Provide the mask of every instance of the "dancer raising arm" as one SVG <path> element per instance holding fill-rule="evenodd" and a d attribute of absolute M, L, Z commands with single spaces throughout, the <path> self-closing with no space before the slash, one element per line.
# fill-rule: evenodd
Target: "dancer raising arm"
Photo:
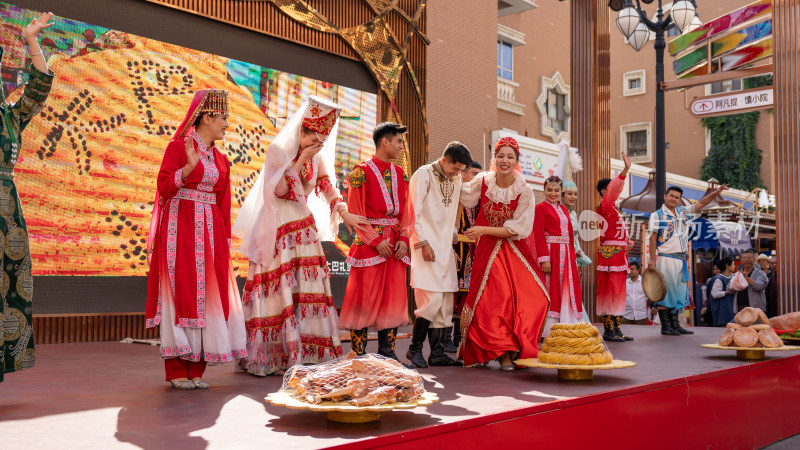
<path fill-rule="evenodd" d="M 0 318 L 4 318 L 4 329 L 0 329 L 0 382 L 4 381 L 4 374 L 33 367 L 36 356 L 33 339 L 32 314 L 33 279 L 27 229 L 14 179 L 14 170 L 21 146 L 21 133 L 32 119 L 40 112 L 49 94 L 55 74 L 48 67 L 38 41 L 38 35 L 42 30 L 51 26 L 52 13 L 47 13 L 30 22 L 23 30 L 23 36 L 28 45 L 32 62 L 28 72 L 29 78 L 18 101 L 9 105 L 5 103 L 5 97 L 0 107 L 0 148 L 2 152 L 0 163 L 0 188 L 6 201 L 0 205 L 0 232 L 7 240 L 17 242 L 12 246 L 6 246 L 4 263 L 2 267 L 5 284 L 8 288 L 0 300 Z"/>

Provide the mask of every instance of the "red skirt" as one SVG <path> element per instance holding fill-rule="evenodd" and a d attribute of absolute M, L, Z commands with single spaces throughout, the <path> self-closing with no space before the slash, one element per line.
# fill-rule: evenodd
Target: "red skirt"
<path fill-rule="evenodd" d="M 628 268 L 628 261 L 624 245 L 601 245 L 597 257 L 598 265 L 597 280 L 596 315 L 622 315 L 625 311 Z"/>
<path fill-rule="evenodd" d="M 607 315 L 613 315 L 618 316 L 624 314 L 626 303 L 627 272 L 619 271 L 597 271 L 597 285 L 596 312 L 598 316 Z"/>
<path fill-rule="evenodd" d="M 379 330 L 393 328 L 409 323 L 406 272 L 406 263 L 391 256 L 387 261 L 378 264 L 365 267 L 351 267 L 344 299 L 339 320 L 339 328 L 356 330 L 369 327 Z"/>
<path fill-rule="evenodd" d="M 549 308 L 549 299 L 533 260 L 530 250 L 525 241 L 511 241 L 483 236 L 476 251 L 471 282 L 471 290 L 462 313 L 462 330 L 464 338 L 458 354 L 466 367 L 490 361 L 509 351 L 520 352 L 520 358 L 535 358 L 538 354 L 538 344 Z M 493 260 L 488 261 L 498 244 L 499 248 Z"/>

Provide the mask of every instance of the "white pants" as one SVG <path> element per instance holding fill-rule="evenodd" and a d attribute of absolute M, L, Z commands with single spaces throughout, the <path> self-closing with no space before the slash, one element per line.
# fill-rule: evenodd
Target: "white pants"
<path fill-rule="evenodd" d="M 452 326 L 452 319 L 454 303 L 454 292 L 436 292 L 420 289 L 414 289 L 417 308 L 414 312 L 416 316 L 421 317 L 431 322 L 430 328 L 446 328 Z"/>

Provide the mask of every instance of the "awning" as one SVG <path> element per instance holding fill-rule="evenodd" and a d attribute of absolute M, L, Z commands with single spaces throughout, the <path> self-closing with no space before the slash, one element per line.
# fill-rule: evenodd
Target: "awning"
<path fill-rule="evenodd" d="M 713 223 L 706 219 L 698 217 L 692 220 L 689 238 L 692 244 L 692 248 L 696 250 L 700 249 L 709 250 L 713 250 L 719 248 L 719 240 L 717 230 Z"/>
<path fill-rule="evenodd" d="M 747 229 L 741 223 L 727 222 L 712 222 L 716 229 L 720 247 L 720 255 L 733 257 L 740 254 L 746 250 L 752 248 L 751 238 Z"/>

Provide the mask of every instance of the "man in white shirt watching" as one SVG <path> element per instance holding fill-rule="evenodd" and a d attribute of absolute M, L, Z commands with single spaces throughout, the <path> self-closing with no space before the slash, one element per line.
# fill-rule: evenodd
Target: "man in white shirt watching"
<path fill-rule="evenodd" d="M 647 299 L 643 291 L 642 282 L 640 275 L 640 262 L 632 261 L 629 265 L 629 278 L 627 279 L 626 304 L 622 322 L 626 324 L 647 325 L 648 310 Z"/>

